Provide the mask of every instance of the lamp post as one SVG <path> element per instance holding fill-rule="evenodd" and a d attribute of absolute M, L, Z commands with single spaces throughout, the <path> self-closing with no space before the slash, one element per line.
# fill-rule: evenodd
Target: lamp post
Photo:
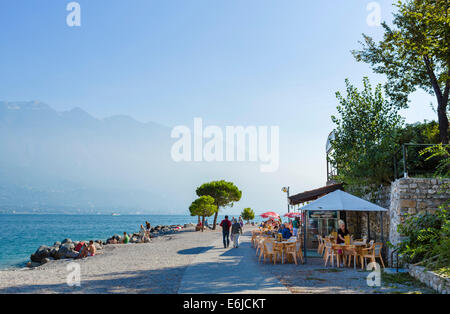
<path fill-rule="evenodd" d="M 287 199 L 288 213 L 290 213 L 289 198 L 289 185 L 288 187 L 284 187 L 282 188 L 282 192 L 287 193 Z"/>

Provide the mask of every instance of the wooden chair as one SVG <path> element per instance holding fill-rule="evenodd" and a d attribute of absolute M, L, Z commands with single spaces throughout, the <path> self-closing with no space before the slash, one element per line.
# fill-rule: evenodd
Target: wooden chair
<path fill-rule="evenodd" d="M 285 253 L 288 258 L 291 257 L 292 257 L 296 265 L 298 264 L 297 261 L 297 253 L 296 246 L 297 248 L 296 242 L 291 242 L 293 243 L 286 244 L 285 247 Z"/>
<path fill-rule="evenodd" d="M 263 243 L 264 247 L 262 252 L 263 260 L 264 264 L 265 262 L 267 257 L 271 260 L 273 260 L 273 263 L 276 264 L 277 258 L 278 257 L 280 253 L 279 251 L 274 249 L 274 246 L 272 242 L 270 241 L 264 241 Z M 261 260 L 261 255 L 260 258 Z"/>
<path fill-rule="evenodd" d="M 376 262 L 376 258 L 380 258 L 383 268 L 385 268 L 384 262 L 381 255 L 381 251 L 383 244 L 381 243 L 374 243 L 371 247 L 363 249 L 362 251 L 361 260 L 361 266 L 362 270 L 363 268 L 366 264 L 366 259 L 369 258 L 371 262 Z"/>

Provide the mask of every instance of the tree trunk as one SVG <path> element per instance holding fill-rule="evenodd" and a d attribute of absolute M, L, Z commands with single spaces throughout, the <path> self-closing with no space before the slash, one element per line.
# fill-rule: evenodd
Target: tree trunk
<path fill-rule="evenodd" d="M 217 219 L 218 215 L 218 211 L 217 211 L 214 216 L 213 229 L 214 230 L 216 230 Z"/>
<path fill-rule="evenodd" d="M 439 126 L 440 140 L 441 144 L 448 144 L 449 142 L 448 130 L 449 126 L 449 121 L 447 115 L 447 109 L 448 99 L 443 99 L 443 96 L 439 102 L 439 98 L 438 100 L 438 110 L 437 108 Z"/>
<path fill-rule="evenodd" d="M 431 62 L 428 56 L 424 56 L 424 60 L 429 77 L 438 102 L 438 110 L 437 108 L 440 137 L 440 142 L 443 144 L 448 144 L 449 140 L 448 135 L 448 127 L 449 129 L 447 114 L 447 107 L 449 94 L 450 82 L 448 79 L 445 86 L 444 93 L 440 87 Z M 450 68 L 449 73 L 450 75 Z"/>
<path fill-rule="evenodd" d="M 198 216 L 198 224 L 200 224 L 200 216 Z"/>
<path fill-rule="evenodd" d="M 202 216 L 202 232 L 204 232 L 204 226 L 205 220 L 205 216 Z"/>

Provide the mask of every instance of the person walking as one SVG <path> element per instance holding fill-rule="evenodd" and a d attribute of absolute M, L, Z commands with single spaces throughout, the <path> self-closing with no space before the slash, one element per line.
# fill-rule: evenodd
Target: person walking
<path fill-rule="evenodd" d="M 234 248 L 238 248 L 239 246 L 239 238 L 241 234 L 242 236 L 242 228 L 240 222 L 238 222 L 236 218 L 235 220 L 234 218 L 231 230 L 231 232 L 233 239 L 233 246 Z"/>
<path fill-rule="evenodd" d="M 293 235 L 296 237 L 298 237 L 298 230 L 300 226 L 300 219 L 297 215 L 292 223 L 293 231 Z"/>
<path fill-rule="evenodd" d="M 225 216 L 225 219 L 221 221 L 220 226 L 222 227 L 223 239 L 224 248 L 228 248 L 230 240 L 229 236 L 230 234 L 231 221 L 228 218 L 228 216 Z"/>

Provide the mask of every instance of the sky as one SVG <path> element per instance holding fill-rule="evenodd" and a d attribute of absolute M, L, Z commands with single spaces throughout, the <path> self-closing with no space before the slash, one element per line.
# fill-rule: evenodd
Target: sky
<path fill-rule="evenodd" d="M 362 32 L 380 40 L 383 28 L 368 25 L 367 16 L 371 13 L 366 6 L 373 1 L 355 0 L 336 1 L 270 0 L 79 0 L 81 11 L 81 27 L 69 27 L 66 23 L 68 0 L 17 0 L 0 2 L 0 36 L 2 43 L 0 51 L 0 100 L 7 101 L 39 100 L 58 110 L 69 110 L 76 106 L 99 118 L 115 115 L 128 115 L 141 122 L 152 121 L 170 127 L 181 125 L 192 126 L 194 117 L 201 117 L 205 125 L 280 126 L 280 168 L 276 174 L 267 174 L 266 180 L 275 187 L 272 194 L 261 196 L 260 205 L 285 206 L 285 196 L 281 191 L 281 186 L 291 186 L 291 194 L 325 185 L 326 179 L 325 142 L 333 126 L 330 116 L 336 113 L 336 92 L 345 90 L 344 78 L 361 87 L 362 78 L 368 75 L 373 84 L 384 81 L 384 77 L 373 74 L 369 66 L 355 61 L 350 51 L 358 48 Z M 410 108 L 401 112 L 408 123 L 436 119 L 430 105 L 435 99 L 422 91 L 411 95 Z M 380 6 L 382 20 L 391 21 L 394 1 L 375 1 Z"/>

